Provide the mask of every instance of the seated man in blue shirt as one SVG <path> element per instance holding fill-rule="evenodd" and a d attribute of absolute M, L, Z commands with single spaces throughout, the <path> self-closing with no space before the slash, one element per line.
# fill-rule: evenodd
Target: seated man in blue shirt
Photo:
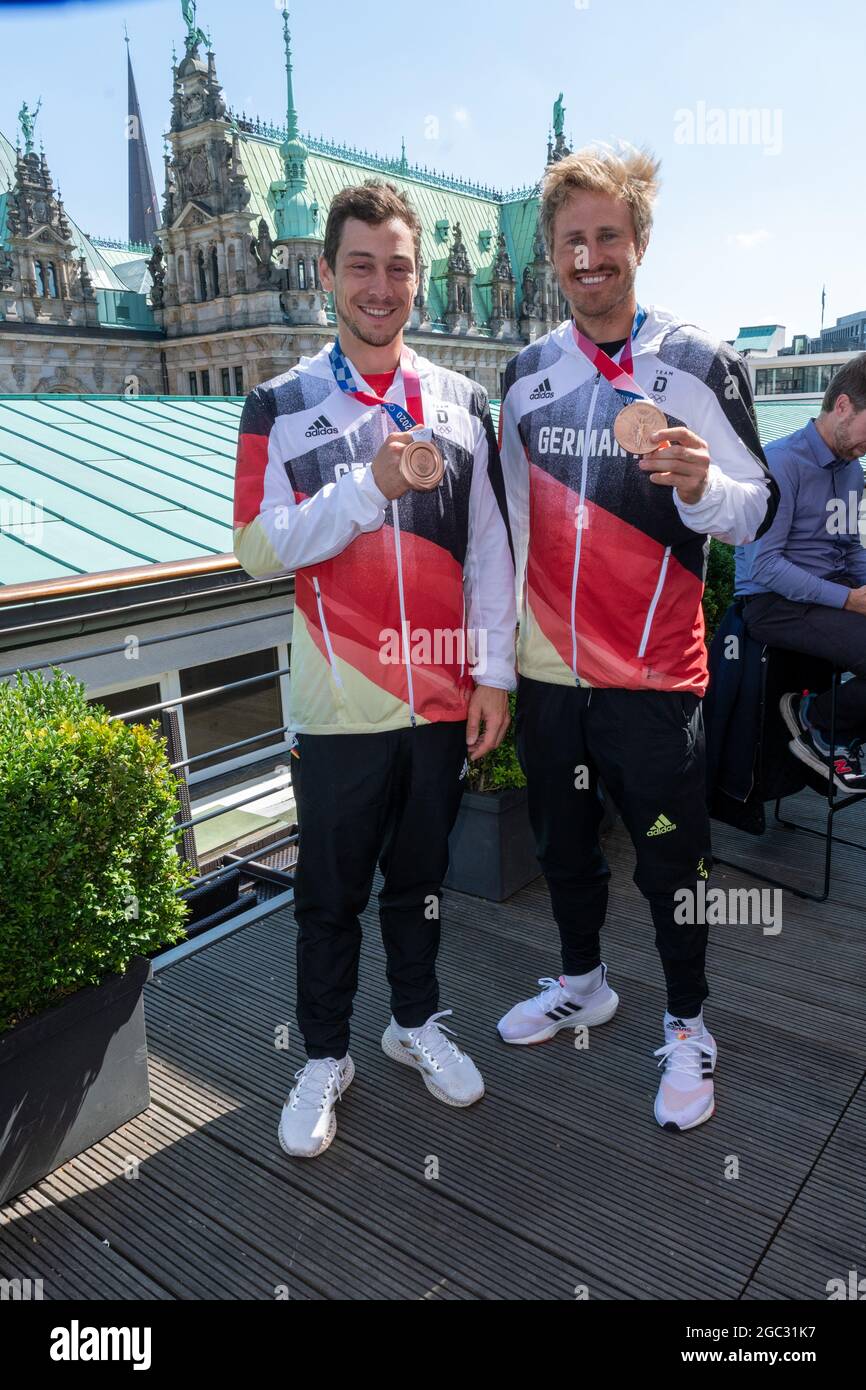
<path fill-rule="evenodd" d="M 858 531 L 858 513 L 865 482 L 860 459 L 866 452 L 866 352 L 851 360 L 835 375 L 824 396 L 820 414 L 800 430 L 765 447 L 767 461 L 781 493 L 773 524 L 760 540 L 737 550 L 737 594 L 745 597 L 745 622 L 749 634 L 765 644 L 822 657 L 853 676 L 837 692 L 834 783 L 843 791 L 866 792 L 862 745 L 866 737 L 866 554 Z M 824 776 L 829 774 L 831 689 L 817 694 L 791 692 L 782 697 L 781 712 L 792 734 L 791 753 Z"/>

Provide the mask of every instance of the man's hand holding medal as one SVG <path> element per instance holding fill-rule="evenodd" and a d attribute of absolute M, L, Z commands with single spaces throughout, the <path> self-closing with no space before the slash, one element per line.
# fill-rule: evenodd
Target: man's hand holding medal
<path fill-rule="evenodd" d="M 650 475 L 650 482 L 675 488 L 683 504 L 694 504 L 700 500 L 707 488 L 710 459 L 707 442 L 685 426 L 661 427 L 650 433 L 650 440 L 654 445 L 653 451 L 640 459 L 639 468 Z M 665 450 L 663 458 L 656 457 L 661 449 Z"/>
<path fill-rule="evenodd" d="M 709 453 L 707 443 L 684 425 L 668 428 L 665 415 L 643 392 L 631 375 L 633 361 L 632 344 L 646 316 L 645 310 L 638 308 L 631 332 L 617 362 L 573 325 L 574 336 L 579 348 L 624 400 L 629 401 L 614 419 L 614 436 L 621 447 L 628 452 L 644 456 L 638 466 L 654 483 L 675 488 L 682 502 L 692 505 L 701 499 L 708 485 Z M 656 457 L 664 449 L 664 459 Z"/>
<path fill-rule="evenodd" d="M 414 430 L 391 432 L 373 461 L 372 472 L 379 490 L 390 500 L 395 500 L 410 490 L 429 491 L 439 486 L 444 475 L 444 463 L 440 451 L 432 440 L 432 432 L 427 426 Z"/>

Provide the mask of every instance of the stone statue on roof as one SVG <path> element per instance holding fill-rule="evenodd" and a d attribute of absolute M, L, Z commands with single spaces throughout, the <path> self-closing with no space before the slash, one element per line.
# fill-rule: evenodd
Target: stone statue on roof
<path fill-rule="evenodd" d="M 147 264 L 147 269 L 150 274 L 152 283 L 151 290 L 151 305 L 155 308 L 163 307 L 164 301 L 164 285 L 166 274 L 162 244 L 157 240 Z"/>
<path fill-rule="evenodd" d="M 187 27 L 185 43 L 187 53 L 191 52 L 201 43 L 208 47 L 208 40 L 205 34 L 196 24 L 196 0 L 181 0 L 182 14 Z"/>
<path fill-rule="evenodd" d="M 24 151 L 25 157 L 33 152 L 34 144 L 34 127 L 36 118 L 41 107 L 41 96 L 34 110 L 29 109 L 25 100 L 18 114 L 18 118 L 24 140 Z"/>
<path fill-rule="evenodd" d="M 565 108 L 563 102 L 563 93 L 560 92 L 554 104 L 553 121 L 554 134 L 558 137 L 562 136 L 564 132 L 564 128 Z"/>
<path fill-rule="evenodd" d="M 270 282 L 272 275 L 273 243 L 269 232 L 268 225 L 264 218 L 260 218 L 258 225 L 258 234 L 250 239 L 249 249 L 253 259 L 256 263 L 259 283 L 264 284 Z"/>

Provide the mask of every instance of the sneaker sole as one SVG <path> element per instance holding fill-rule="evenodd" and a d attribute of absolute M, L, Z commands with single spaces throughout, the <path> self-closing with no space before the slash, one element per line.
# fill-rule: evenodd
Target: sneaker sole
<path fill-rule="evenodd" d="M 804 731 L 795 715 L 793 711 L 793 701 L 796 696 L 790 693 L 783 696 L 780 702 L 780 711 L 787 727 L 793 738 L 796 738 L 802 735 Z"/>
<path fill-rule="evenodd" d="M 691 1122 L 687 1125 L 679 1125 L 672 1121 L 668 1121 L 664 1123 L 659 1122 L 664 1131 L 678 1133 L 687 1131 L 704 1123 L 714 1116 L 716 1112 L 715 1100 L 711 1107 L 699 1117 Z"/>
<path fill-rule="evenodd" d="M 335 1136 L 337 1128 L 336 1116 L 332 1107 L 328 1130 L 319 1147 L 313 1153 L 291 1149 L 284 1140 L 282 1132 L 282 1122 L 278 1128 L 278 1138 L 281 1149 L 289 1156 L 307 1159 L 317 1157 L 329 1147 Z M 346 1069 L 341 1093 L 344 1094 L 355 1077 L 355 1068 L 350 1056 L 349 1063 Z"/>
<path fill-rule="evenodd" d="M 381 1041 L 382 1049 L 388 1057 L 402 1065 L 410 1067 L 420 1073 L 426 1087 L 435 1097 L 444 1103 L 453 1107 L 466 1108 L 483 1098 L 485 1091 L 483 1087 L 479 1095 L 467 1100 L 457 1099 L 450 1096 L 437 1086 L 415 1057 L 396 1041 L 386 1028 Z"/>
<path fill-rule="evenodd" d="M 509 1045 L 532 1045 L 546 1041 L 565 1028 L 570 1028 L 575 1031 L 582 1026 L 596 1026 L 608 1022 L 615 1015 L 619 1002 L 619 998 L 614 991 L 610 991 L 613 997 L 597 1010 L 574 1015 L 551 1024 L 537 1033 L 523 1038 L 505 1038 L 499 1033 L 501 1040 Z"/>
<path fill-rule="evenodd" d="M 828 778 L 828 764 L 797 739 L 789 741 L 789 749 L 796 758 L 825 778 Z M 860 795 L 866 794 L 866 788 L 851 787 L 834 774 L 833 779 L 835 787 L 845 794 Z"/>
<path fill-rule="evenodd" d="M 709 1108 L 697 1118 L 686 1125 L 679 1125 L 672 1121 L 661 1122 L 658 1117 L 657 1111 L 654 1106 L 655 1118 L 662 1129 L 668 1132 L 685 1132 L 704 1123 L 714 1116 L 716 1112 L 715 1096 L 713 1095 Z M 718 1051 L 713 1055 L 711 1074 L 714 1076 L 718 1058 Z"/>

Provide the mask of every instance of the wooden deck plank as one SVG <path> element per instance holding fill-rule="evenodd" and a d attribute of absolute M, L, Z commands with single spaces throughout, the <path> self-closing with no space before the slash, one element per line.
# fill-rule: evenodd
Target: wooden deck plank
<path fill-rule="evenodd" d="M 0 1277 L 43 1277 L 46 1298 L 197 1299 L 572 1299 L 583 1284 L 592 1298 L 826 1298 L 826 1281 L 866 1267 L 866 1227 L 861 1196 L 866 1127 L 864 1024 L 866 1020 L 866 853 L 839 846 L 831 901 L 818 906 L 786 893 L 781 934 L 763 934 L 760 925 L 711 928 L 707 1020 L 719 1042 L 718 1115 L 688 1136 L 662 1133 L 651 1115 L 665 993 L 646 906 L 631 881 L 634 853 L 620 826 L 607 843 L 613 878 L 603 953 L 622 1004 L 613 1022 L 593 1032 L 584 1052 L 564 1033 L 542 1048 L 507 1048 L 495 1032 L 496 1019 L 542 975 L 557 973 L 557 936 L 543 879 L 500 906 L 449 892 L 443 911 L 442 1007 L 453 1007 L 456 1035 L 482 1068 L 488 1091 L 481 1105 L 457 1112 L 434 1101 L 418 1077 L 393 1066 L 378 1043 L 390 1011 L 374 896 L 364 916 L 364 944 L 351 1041 L 358 1077 L 337 1108 L 338 1138 L 327 1154 L 311 1163 L 287 1159 L 275 1141 L 279 1109 L 302 1057 L 294 1016 L 295 931 L 291 910 L 280 911 L 160 972 L 145 991 L 153 1100 L 149 1110 L 0 1211 Z M 716 849 L 768 870 L 784 856 L 783 875 L 809 874 L 821 859 L 819 842 L 775 828 L 759 840 L 716 826 Z M 840 817 L 840 832 L 866 842 L 866 807 Z M 744 873 L 719 866 L 711 885 L 763 887 Z M 802 796 L 789 809 L 803 820 L 821 818 L 818 797 Z M 273 1045 L 279 1025 L 290 1026 L 290 1052 Z M 130 1157 L 139 1161 L 138 1179 L 123 1176 Z M 740 1176 L 725 1177 L 736 1158 Z M 439 1177 L 425 1178 L 435 1158 Z"/>

